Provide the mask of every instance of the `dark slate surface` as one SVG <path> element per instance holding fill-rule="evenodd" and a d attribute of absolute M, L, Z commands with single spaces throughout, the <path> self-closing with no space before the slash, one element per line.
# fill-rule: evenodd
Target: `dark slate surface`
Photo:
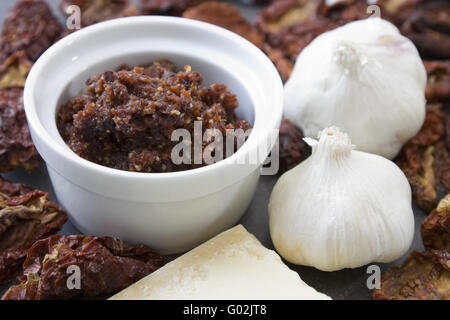
<path fill-rule="evenodd" d="M 368 276 L 366 272 L 367 266 L 356 269 L 350 269 L 334 272 L 323 272 L 310 267 L 296 266 L 288 263 L 290 268 L 298 272 L 304 281 L 318 290 L 330 296 L 334 299 L 371 299 L 371 291 L 367 288 L 366 283 Z M 267 206 L 271 191 L 278 177 L 274 176 L 262 176 L 254 198 L 250 206 L 240 222 L 252 233 L 267 247 L 273 249 L 268 226 L 268 217 Z M 53 191 L 45 166 L 43 164 L 39 171 L 30 175 L 20 169 L 3 176 L 14 181 L 24 183 L 36 188 L 49 192 L 51 200 L 56 201 Z M 413 245 L 410 250 L 423 250 L 420 234 L 420 225 L 427 213 L 414 206 L 416 229 Z M 251 20 L 260 9 L 256 7 L 250 7 L 233 3 Z M 0 3 L 0 21 L 3 21 L 7 9 L 13 5 L 14 0 L 2 0 Z M 65 226 L 61 233 L 68 234 L 79 233 L 69 222 Z M 63 19 L 57 8 L 59 0 L 47 0 L 58 15 Z M 404 257 L 390 264 L 378 264 L 383 272 L 391 265 L 400 263 L 405 257 Z M 7 287 L 0 288 L 0 295 Z M 168 257 L 169 261 L 175 257 Z M 270 277 L 270 273 L 266 276 Z"/>

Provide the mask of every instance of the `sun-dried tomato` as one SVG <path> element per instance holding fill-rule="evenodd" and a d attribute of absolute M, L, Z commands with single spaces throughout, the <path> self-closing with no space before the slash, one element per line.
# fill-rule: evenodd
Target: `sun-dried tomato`
<path fill-rule="evenodd" d="M 390 268 L 381 278 L 381 288 L 373 291 L 373 298 L 377 300 L 446 300 L 450 299 L 450 253 L 442 251 L 433 250 L 422 253 L 414 251 L 409 256 L 402 265 Z"/>
<path fill-rule="evenodd" d="M 289 78 L 293 70 L 294 62 L 287 58 L 281 50 L 272 47 L 267 43 L 263 43 L 263 50 L 270 59 L 277 69 L 279 73 L 282 80 L 286 82 Z"/>
<path fill-rule="evenodd" d="M 217 25 L 232 31 L 240 35 L 255 44 L 256 46 L 261 47 L 263 43 L 263 35 L 245 19 L 235 7 L 227 3 L 212 1 L 203 3 L 198 6 L 188 9 L 183 13 L 183 17 L 202 21 Z"/>
<path fill-rule="evenodd" d="M 207 159 L 208 148 L 215 137 L 206 135 L 211 129 L 220 131 L 224 136 L 231 130 L 236 129 L 238 124 L 235 110 L 238 106 L 237 97 L 229 91 L 226 85 L 215 83 L 207 87 L 202 86 L 203 76 L 186 65 L 185 72 L 174 72 L 175 68 L 173 64 L 164 61 L 152 63 L 145 67 L 136 67 L 130 70 L 108 71 L 93 77 L 87 81 L 87 92 L 71 99 L 60 108 L 57 117 L 57 126 L 64 140 L 75 153 L 90 161 L 116 169 L 140 172 L 169 172 L 193 169 L 210 164 L 217 159 Z M 195 153 L 195 123 L 201 124 L 204 141 L 200 139 L 202 152 L 199 161 L 188 161 L 181 163 L 175 163 L 172 158 L 173 149 L 179 142 L 172 139 L 173 130 L 182 129 L 189 131 L 194 142 L 185 144 L 191 149 L 191 155 Z M 225 153 L 219 147 L 212 152 L 220 151 L 222 157 L 227 157 L 233 152 Z M 241 128 L 251 126 L 240 121 Z"/>
<path fill-rule="evenodd" d="M 450 300 L 450 294 L 450 194 L 447 194 L 439 203 L 436 209 L 434 209 L 422 223 L 421 228 L 421 234 L 426 251 L 421 253 L 414 251 L 406 259 L 403 264 L 389 268 L 387 272 L 382 276 L 381 283 L 381 287 L 373 292 L 374 299 L 381 300 L 408 300 L 412 299 L 433 300 Z"/>
<path fill-rule="evenodd" d="M 367 10 L 367 3 L 362 0 L 342 0 L 329 4 L 323 0 L 275 0 L 272 4 L 260 12 L 256 19 L 256 25 L 266 36 L 266 42 L 263 47 L 265 52 L 272 60 L 285 81 L 289 78 L 291 66 L 293 65 L 299 53 L 315 38 L 319 35 L 327 31 L 331 30 L 351 21 L 369 17 Z"/>
<path fill-rule="evenodd" d="M 33 64 L 28 58 L 25 51 L 18 51 L 9 56 L 6 60 L 0 62 L 0 89 L 4 88 L 8 88 L 17 86 L 22 87 L 25 85 L 25 81 L 28 74 Z"/>
<path fill-rule="evenodd" d="M 426 97 L 427 101 L 432 102 L 441 102 L 445 103 L 450 101 L 450 59 L 445 61 L 425 61 L 424 64 L 427 71 L 428 77 L 426 91 Z"/>
<path fill-rule="evenodd" d="M 197 5 L 208 0 L 141 0 L 141 7 L 144 14 L 156 15 L 160 15 L 181 16 L 184 11 L 189 8 Z"/>
<path fill-rule="evenodd" d="M 412 9 L 406 12 L 410 13 L 398 25 L 401 33 L 411 39 L 414 43 L 423 57 L 430 58 L 446 59 L 450 58 L 450 5 L 449 1 L 436 0 L 432 1 L 422 1 L 418 4 L 412 4 Z"/>
<path fill-rule="evenodd" d="M 113 294 L 125 288 L 161 267 L 164 263 L 162 256 L 142 245 L 131 245 L 114 238 L 106 237 L 101 238 L 79 235 L 66 236 L 60 235 L 54 235 L 46 239 L 38 241 L 29 249 L 27 258 L 23 265 L 23 271 L 19 279 L 19 284 L 11 287 L 1 299 L 8 300 L 33 300 L 56 299 L 66 299 L 83 296 L 88 297 L 105 296 Z M 68 271 L 68 267 L 79 268 L 80 284 L 79 288 L 67 285 L 71 275 Z"/>
<path fill-rule="evenodd" d="M 306 143 L 303 139 L 302 132 L 293 123 L 286 119 L 283 119 L 281 123 L 279 134 L 279 152 L 280 170 L 280 174 L 294 167 L 306 158 L 310 153 L 311 149 Z"/>
<path fill-rule="evenodd" d="M 62 28 L 57 19 L 53 14 L 45 1 L 37 0 L 22 0 L 17 3 L 7 14 L 3 27 L 0 40 L 0 61 L 4 61 L 15 52 L 21 51 L 25 51 L 28 59 L 32 61 L 37 60 L 42 53 L 56 41 L 62 31 Z"/>
<path fill-rule="evenodd" d="M 13 183 L 0 178 L 0 285 L 7 282 L 20 272 L 22 264 L 25 259 L 28 250 L 36 240 L 42 239 L 59 231 L 67 219 L 66 213 L 57 205 L 48 201 L 48 194 L 38 190 L 33 190 L 23 185 Z"/>
<path fill-rule="evenodd" d="M 450 194 L 447 194 L 439 203 L 436 209 L 431 212 L 422 223 L 421 228 L 421 233 L 423 241 L 425 248 L 430 249 L 440 250 L 450 252 Z"/>
<path fill-rule="evenodd" d="M 381 16 L 385 19 L 387 19 L 393 23 L 399 25 L 407 19 L 410 14 L 415 10 L 415 6 L 430 0 L 377 0 L 376 5 L 380 6 L 381 10 Z"/>
<path fill-rule="evenodd" d="M 318 14 L 322 1 L 320 0 L 274 0 L 272 4 L 262 10 L 256 18 L 256 24 L 259 29 L 265 33 L 271 33 L 279 31 L 284 28 L 297 24 L 303 24 L 318 18 Z"/>

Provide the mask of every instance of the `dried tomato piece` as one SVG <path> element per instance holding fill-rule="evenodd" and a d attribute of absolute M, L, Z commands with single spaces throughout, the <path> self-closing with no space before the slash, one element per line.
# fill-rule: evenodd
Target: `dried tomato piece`
<path fill-rule="evenodd" d="M 283 119 L 281 123 L 279 134 L 279 150 L 280 170 L 280 174 L 294 167 L 306 158 L 311 152 L 311 148 L 304 142 L 302 132 L 293 123 L 286 119 Z"/>
<path fill-rule="evenodd" d="M 432 102 L 444 102 L 450 101 L 450 59 L 445 61 L 424 61 L 424 64 L 427 71 L 428 77 L 427 85 L 426 90 L 426 97 L 427 101 Z"/>
<path fill-rule="evenodd" d="M 381 7 L 381 13 L 382 17 L 389 20 L 393 23 L 399 25 L 406 20 L 411 13 L 415 10 L 415 6 L 423 3 L 430 0 L 377 0 L 375 3 Z"/>
<path fill-rule="evenodd" d="M 450 252 L 450 194 L 447 194 L 439 203 L 436 209 L 431 212 L 422 223 L 421 228 L 421 233 L 423 241 L 425 248 L 429 249 L 433 249 L 445 251 Z"/>
<path fill-rule="evenodd" d="M 64 15 L 67 15 L 67 8 L 72 5 L 77 5 L 81 10 L 81 26 L 88 26 L 100 22 L 121 17 L 134 16 L 139 14 L 135 5 L 129 0 L 62 0 L 59 7 L 61 11 Z"/>
<path fill-rule="evenodd" d="M 19 183 L 15 183 L 8 180 L 0 177 L 0 193 L 6 194 L 7 196 L 12 197 L 25 194 L 30 192 L 34 190 L 33 189 L 23 184 Z"/>
<path fill-rule="evenodd" d="M 262 10 L 256 18 L 256 26 L 262 31 L 266 33 L 271 33 L 279 31 L 285 27 L 288 27 L 297 24 L 307 23 L 312 20 L 318 18 L 318 12 L 322 2 L 321 0 L 274 0 L 272 4 Z"/>
<path fill-rule="evenodd" d="M 285 56 L 281 50 L 274 48 L 271 47 L 268 43 L 264 43 L 263 46 L 263 50 L 270 59 L 277 69 L 279 73 L 281 78 L 284 82 L 288 80 L 293 70 L 294 64 L 294 62 L 289 59 Z"/>
<path fill-rule="evenodd" d="M 446 300 L 450 299 L 450 253 L 442 251 L 433 250 L 422 253 L 416 252 L 412 252 L 402 265 L 390 268 L 381 278 L 381 288 L 373 291 L 373 299 L 378 300 Z"/>
<path fill-rule="evenodd" d="M 279 49 L 285 56 L 288 59 L 294 64 L 299 53 L 319 35 L 325 32 L 333 29 L 343 24 L 341 22 L 324 19 L 317 19 L 303 24 L 297 24 L 281 29 L 279 32 L 271 33 L 267 36 L 267 43 L 273 48 Z"/>
<path fill-rule="evenodd" d="M 60 235 L 54 235 L 46 239 L 38 241 L 29 249 L 27 257 L 23 265 L 23 271 L 19 279 L 20 283 L 10 288 L 3 296 L 2 300 L 33 300 L 56 299 L 68 299 L 73 297 L 82 296 L 90 297 L 111 295 L 125 288 L 161 267 L 165 263 L 162 256 L 142 245 L 131 245 L 114 238 L 107 237 L 101 238 L 79 235 L 64 236 Z M 69 289 L 67 283 L 69 276 L 67 269 L 71 266 L 77 266 L 80 271 L 80 289 Z"/>
<path fill-rule="evenodd" d="M 237 0 L 237 1 L 246 5 L 263 5 L 271 2 L 271 0 Z"/>
<path fill-rule="evenodd" d="M 298 55 L 306 46 L 320 34 L 338 27 L 348 22 L 368 17 L 367 8 L 367 3 L 362 0 L 343 0 L 335 2 L 330 5 L 326 2 L 322 0 L 276 0 L 259 14 L 256 19 L 256 24 L 259 30 L 265 33 L 266 37 L 266 42 L 263 47 L 264 51 L 270 57 L 282 76 L 283 80 L 287 80 Z"/>
<path fill-rule="evenodd" d="M 183 13 L 183 17 L 202 21 L 217 25 L 234 32 L 240 35 L 256 45 L 256 46 L 261 47 L 263 43 L 263 35 L 245 19 L 236 8 L 229 4 L 215 1 L 202 3 L 198 6 L 188 9 Z"/>
<path fill-rule="evenodd" d="M 326 1 L 321 4 L 319 11 L 319 15 L 335 21 L 342 20 L 346 22 L 367 18 L 372 14 L 367 12 L 368 6 L 369 6 L 366 0 L 339 0 L 341 1 L 336 1 L 329 5 Z"/>
<path fill-rule="evenodd" d="M 0 132 L 0 172 L 6 172 L 14 170 L 17 166 L 22 166 L 29 172 L 36 170 L 39 166 L 40 162 L 40 158 L 31 140 L 30 134 L 24 110 L 23 101 L 23 88 L 19 87 L 8 88 L 0 89 L 0 119 L 1 123 Z"/>
<path fill-rule="evenodd" d="M 122 67 L 119 71 L 108 71 L 93 77 L 87 81 L 87 93 L 73 98 L 60 108 L 57 118 L 57 126 L 63 138 L 71 149 L 80 156 L 90 161 L 106 166 L 122 170 L 145 172 L 168 172 L 192 169 L 207 165 L 214 161 L 205 161 L 177 163 L 172 162 L 172 150 L 180 141 L 172 141 L 172 133 L 177 129 L 185 129 L 196 139 L 195 121 L 201 122 L 202 132 L 206 133 L 208 129 L 217 129 L 225 136 L 227 129 L 235 129 L 237 124 L 235 110 L 238 106 L 237 97 L 223 84 L 213 84 L 208 87 L 202 87 L 203 77 L 197 72 L 193 72 L 188 65 L 183 72 L 174 72 L 174 65 L 166 61 L 152 62 L 148 67 L 136 67 L 130 70 Z M 212 141 L 205 139 L 201 145 L 202 155 Z M 190 143 L 191 152 L 194 156 L 194 143 Z M 230 156 L 222 152 L 223 157 Z"/>
<path fill-rule="evenodd" d="M 38 240 L 58 232 L 67 220 L 67 214 L 57 205 L 48 201 L 48 194 L 38 190 L 32 190 L 25 186 L 12 183 L 6 180 L 1 179 L 0 187 L 0 284 L 8 282 L 20 272 L 22 264 L 27 254 L 27 250 Z"/>
<path fill-rule="evenodd" d="M 425 122 L 419 133 L 405 144 L 395 161 L 405 174 L 411 186 L 414 200 L 423 209 L 430 211 L 436 206 L 437 200 L 449 192 L 450 184 L 450 163 L 449 150 L 446 141 L 448 118 L 442 110 L 443 106 L 439 103 L 428 104 Z"/>
<path fill-rule="evenodd" d="M 13 87 L 17 86 L 22 87 L 25 85 L 25 81 L 28 74 L 33 64 L 27 57 L 25 51 L 19 51 L 14 53 L 10 56 L 4 61 L 0 65 L 0 89 L 5 88 Z"/>
<path fill-rule="evenodd" d="M 8 13 L 4 22 L 0 40 L 0 61 L 3 61 L 15 52 L 24 50 L 29 60 L 34 61 L 49 47 L 54 43 L 62 31 L 62 28 L 57 19 L 52 13 L 45 1 L 37 0 L 22 0 L 17 3 Z"/>
<path fill-rule="evenodd" d="M 446 59 L 450 58 L 450 3 L 447 1 L 436 0 L 434 1 L 421 1 L 416 4 L 413 3 L 410 10 L 406 10 L 409 14 L 404 18 L 405 14 L 402 15 L 401 23 L 397 23 L 402 34 L 406 36 L 412 40 L 418 49 L 422 56 L 429 58 Z"/>
<path fill-rule="evenodd" d="M 189 8 L 197 5 L 203 2 L 209 0 L 141 0 L 141 9 L 144 14 L 156 15 L 160 15 L 181 16 L 184 11 Z"/>

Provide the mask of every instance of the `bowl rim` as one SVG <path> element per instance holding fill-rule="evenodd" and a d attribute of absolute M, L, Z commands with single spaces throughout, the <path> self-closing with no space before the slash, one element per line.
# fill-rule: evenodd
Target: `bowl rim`
<path fill-rule="evenodd" d="M 38 135 L 45 146 L 57 153 L 60 158 L 84 169 L 91 170 L 107 175 L 122 178 L 145 179 L 162 179 L 186 177 L 199 174 L 206 174 L 211 171 L 234 163 L 235 159 L 260 144 L 260 139 L 253 140 L 255 145 L 250 147 L 251 139 L 247 140 L 234 154 L 215 163 L 198 168 L 172 172 L 135 172 L 111 168 L 85 159 L 76 154 L 69 148 L 65 148 L 56 141 L 45 128 L 38 115 L 34 95 L 34 85 L 39 79 L 39 75 L 46 64 L 51 63 L 51 58 L 67 44 L 72 42 L 81 37 L 89 37 L 117 25 L 150 22 L 154 24 L 167 23 L 203 29 L 212 34 L 217 34 L 230 40 L 245 48 L 264 62 L 268 68 L 272 69 L 273 94 L 277 95 L 280 102 L 280 108 L 274 108 L 271 117 L 271 125 L 267 127 L 267 132 L 265 127 L 260 129 L 265 135 L 270 130 L 277 128 L 281 120 L 283 107 L 283 86 L 282 81 L 277 70 L 269 58 L 257 47 L 252 43 L 234 32 L 212 24 L 200 21 L 178 17 L 156 16 L 134 16 L 109 20 L 85 27 L 63 38 L 47 49 L 35 63 L 29 73 L 24 88 L 24 104 L 27 120 L 31 131 Z M 253 128 L 257 126 L 258 116 L 257 118 L 258 108 L 253 106 L 255 120 Z"/>

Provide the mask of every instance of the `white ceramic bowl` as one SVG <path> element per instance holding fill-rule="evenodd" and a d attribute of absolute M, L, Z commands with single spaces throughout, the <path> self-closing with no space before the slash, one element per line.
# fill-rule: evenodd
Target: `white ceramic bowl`
<path fill-rule="evenodd" d="M 224 29 L 205 23 L 181 18 L 150 16 L 117 19 L 97 24 L 83 29 L 64 38 L 48 49 L 34 65 L 26 81 L 24 99 L 26 113 L 33 141 L 46 164 L 58 201 L 67 210 L 74 225 L 85 234 L 114 236 L 130 242 L 146 244 L 164 254 L 179 253 L 193 247 L 235 224 L 246 210 L 253 196 L 260 174 L 261 161 L 244 161 L 249 154 L 264 146 L 272 130 L 279 128 L 282 112 L 282 83 L 272 63 L 259 49 L 241 37 Z M 246 143 L 232 156 L 215 164 L 197 169 L 171 173 L 139 173 L 116 170 L 93 163 L 79 157 L 69 149 L 58 133 L 55 118 L 57 108 L 71 97 L 83 91 L 85 80 L 91 76 L 124 64 L 133 65 L 145 64 L 161 58 L 172 60 L 180 68 L 187 64 L 204 76 L 206 85 L 215 82 L 227 84 L 231 91 L 237 95 L 240 103 L 237 114 L 253 122 L 253 131 Z"/>

